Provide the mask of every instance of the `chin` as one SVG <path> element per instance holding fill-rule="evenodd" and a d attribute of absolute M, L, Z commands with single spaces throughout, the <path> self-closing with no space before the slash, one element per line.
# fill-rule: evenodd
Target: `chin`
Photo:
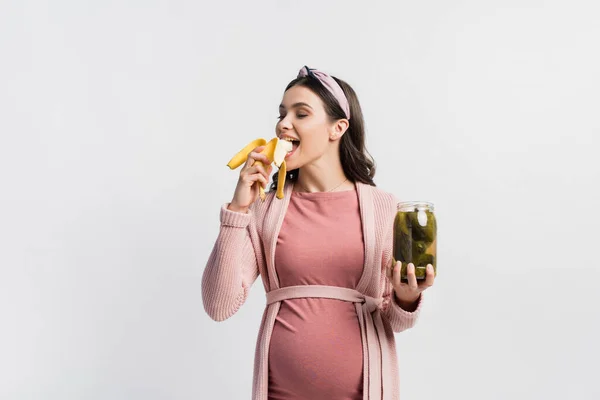
<path fill-rule="evenodd" d="M 294 170 L 298 168 L 295 163 L 289 163 L 288 165 L 286 161 L 286 169 L 288 174 L 289 172 Z"/>
<path fill-rule="evenodd" d="M 286 168 L 287 172 L 289 172 L 291 171 L 299 168 L 299 164 L 295 161 L 297 160 L 287 160 L 286 158 Z"/>

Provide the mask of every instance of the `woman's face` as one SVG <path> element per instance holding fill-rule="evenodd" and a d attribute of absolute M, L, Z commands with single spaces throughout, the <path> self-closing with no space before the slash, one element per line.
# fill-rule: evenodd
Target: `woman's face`
<path fill-rule="evenodd" d="M 336 133 L 336 122 L 331 122 L 329 116 L 326 114 L 322 100 L 316 94 L 306 87 L 296 85 L 286 91 L 279 109 L 279 121 L 276 126 L 276 135 L 280 138 L 291 138 L 299 140 L 293 142 L 293 149 L 286 158 L 287 171 L 299 168 L 321 158 L 325 154 L 332 149 L 330 136 Z"/>

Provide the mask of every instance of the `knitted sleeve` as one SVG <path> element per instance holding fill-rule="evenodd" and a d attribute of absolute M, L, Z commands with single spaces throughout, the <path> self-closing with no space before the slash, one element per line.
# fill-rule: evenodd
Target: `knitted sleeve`
<path fill-rule="evenodd" d="M 201 288 L 204 308 L 208 315 L 215 321 L 223 321 L 234 315 L 244 303 L 247 298 L 250 288 L 259 275 L 258 264 L 253 244 L 250 238 L 251 231 L 256 229 L 253 207 L 246 213 L 237 212 L 227 209 L 229 202 L 221 206 L 220 215 L 220 228 L 219 233 L 203 273 Z"/>
<path fill-rule="evenodd" d="M 397 211 L 396 206 L 398 200 L 392 196 L 392 208 L 389 212 L 390 216 L 388 220 L 390 223 L 386 225 L 384 236 L 382 266 L 380 284 L 382 288 L 383 297 L 382 308 L 382 313 L 389 321 L 393 331 L 397 333 L 414 326 L 420 313 L 423 300 L 423 293 L 420 295 L 417 308 L 412 313 L 401 308 L 397 302 L 391 281 L 387 278 L 386 270 L 392 267 L 393 259 L 392 260 L 393 246 L 393 222 Z"/>

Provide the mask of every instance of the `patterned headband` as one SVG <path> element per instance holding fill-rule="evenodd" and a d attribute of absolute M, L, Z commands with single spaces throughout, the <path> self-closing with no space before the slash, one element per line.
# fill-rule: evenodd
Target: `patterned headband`
<path fill-rule="evenodd" d="M 305 65 L 298 73 L 298 77 L 310 76 L 320 81 L 327 90 L 332 93 L 338 102 L 345 114 L 348 120 L 350 118 L 350 110 L 348 101 L 342 89 L 338 83 L 328 74 L 313 68 L 312 69 Z"/>

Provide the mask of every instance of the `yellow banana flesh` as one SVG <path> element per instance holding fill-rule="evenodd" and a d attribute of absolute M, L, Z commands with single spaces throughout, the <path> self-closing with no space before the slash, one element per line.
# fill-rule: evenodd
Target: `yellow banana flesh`
<path fill-rule="evenodd" d="M 227 165 L 231 169 L 235 169 L 243 164 L 252 150 L 259 146 L 266 146 L 260 153 L 265 155 L 269 161 L 279 167 L 278 186 L 276 196 L 279 200 L 283 198 L 283 188 L 285 184 L 287 166 L 285 162 L 285 155 L 292 150 L 292 143 L 275 137 L 268 142 L 261 138 L 255 140 L 250 143 L 240 151 L 231 159 Z M 260 198 L 264 201 L 267 197 L 264 189 L 262 183 L 257 181 L 256 184 L 258 185 Z M 264 166 L 262 162 L 257 160 L 254 164 Z"/>

